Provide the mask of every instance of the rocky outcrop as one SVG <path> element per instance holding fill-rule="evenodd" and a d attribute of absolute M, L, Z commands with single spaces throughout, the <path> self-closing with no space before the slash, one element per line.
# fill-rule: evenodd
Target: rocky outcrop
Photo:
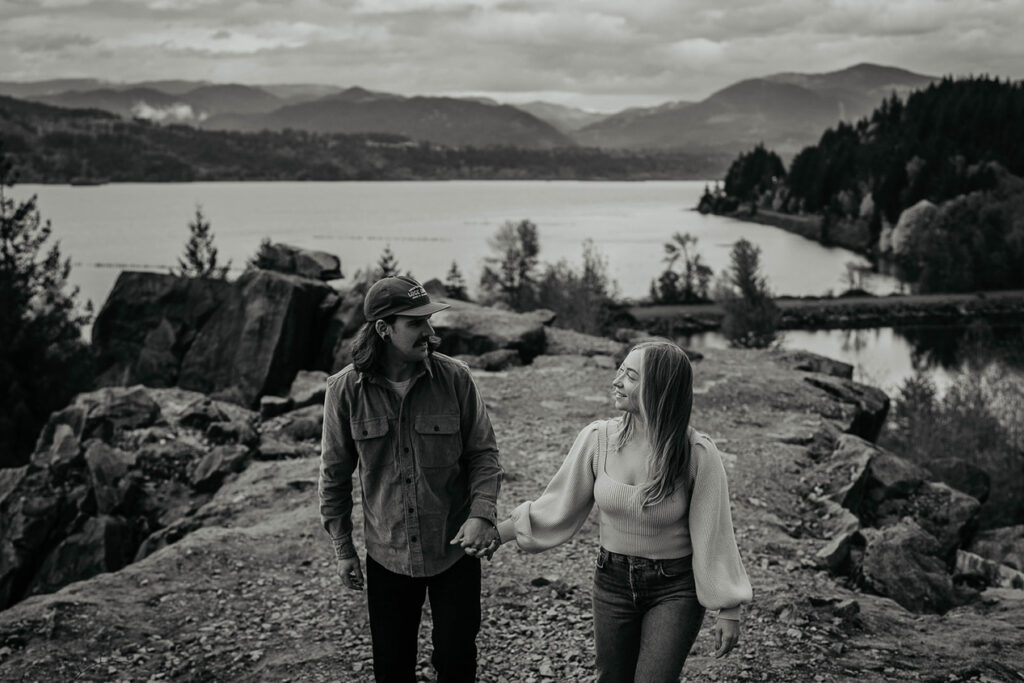
<path fill-rule="evenodd" d="M 953 572 L 955 556 L 968 542 L 975 528 L 980 505 L 977 499 L 941 483 L 931 481 L 928 471 L 901 457 L 851 434 L 843 434 L 835 439 L 835 448 L 802 478 L 802 485 L 821 510 L 821 528 L 828 536 L 815 558 L 818 565 L 836 574 L 846 576 L 872 590 L 895 600 L 908 609 L 915 611 L 945 612 L 971 598 L 972 593 L 954 586 Z"/>
<path fill-rule="evenodd" d="M 260 395 L 287 391 L 297 371 L 312 362 L 323 334 L 320 304 L 331 291 L 329 286 L 311 280 L 265 271 L 249 271 L 233 283 L 232 295 L 201 330 L 183 358 L 178 386 L 207 394 L 222 393 L 244 405 L 254 405 Z"/>
<path fill-rule="evenodd" d="M 53 414 L 43 430 L 29 465 L 14 470 L 0 470 L 0 609 L 33 593 L 53 591 L 67 583 L 121 568 L 133 560 L 140 547 L 169 543 L 166 528 L 180 525 L 229 477 L 243 470 L 256 450 L 255 413 L 182 389 L 151 389 L 135 386 L 105 388 L 76 397 L 70 406 Z M 226 444 L 213 441 L 208 435 L 215 434 Z M 156 533 L 159 540 L 147 543 L 146 539 Z"/>
<path fill-rule="evenodd" d="M 92 329 L 92 343 L 97 355 L 98 383 L 106 386 L 142 384 L 154 387 L 176 386 L 182 358 L 198 332 L 228 297 L 232 287 L 228 282 L 214 279 L 194 279 L 154 273 L 125 271 L 120 274 L 110 294 L 97 316 Z"/>
<path fill-rule="evenodd" d="M 335 291 L 319 280 L 263 270 L 250 270 L 234 282 L 189 279 L 151 273 L 122 273 L 98 317 L 92 339 L 98 353 L 101 385 L 113 386 L 139 383 L 154 387 L 180 386 L 252 407 L 263 393 L 285 393 L 298 370 L 314 366 L 332 310 L 325 310 L 322 305 L 330 296 L 337 303 Z"/>

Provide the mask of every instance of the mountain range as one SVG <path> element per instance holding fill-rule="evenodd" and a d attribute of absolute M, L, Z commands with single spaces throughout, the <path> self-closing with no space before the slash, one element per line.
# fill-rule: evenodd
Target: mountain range
<path fill-rule="evenodd" d="M 649 108 L 634 108 L 607 115 L 540 101 L 514 106 L 483 99 L 400 95 L 353 87 L 294 84 L 256 86 L 177 80 L 114 84 L 93 79 L 63 79 L 23 83 L 0 82 L 0 94 L 62 107 L 102 109 L 126 118 L 141 118 L 166 123 L 182 123 L 211 130 L 247 131 L 294 129 L 322 133 L 389 133 L 444 146 L 508 146 L 529 149 L 548 149 L 578 145 L 627 150 L 672 150 L 699 153 L 738 153 L 762 142 L 785 158 L 816 142 L 825 128 L 864 117 L 894 92 L 903 96 L 938 79 L 892 67 L 861 63 L 843 70 L 817 74 L 783 73 L 736 82 L 697 102 L 675 101 Z"/>

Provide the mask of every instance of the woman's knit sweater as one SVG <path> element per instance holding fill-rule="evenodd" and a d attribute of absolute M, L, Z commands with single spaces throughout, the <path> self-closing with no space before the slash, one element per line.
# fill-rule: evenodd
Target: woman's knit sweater
<path fill-rule="evenodd" d="M 569 540 L 583 524 L 595 502 L 599 510 L 600 544 L 609 551 L 653 559 L 668 559 L 692 555 L 698 599 L 705 608 L 719 610 L 720 617 L 739 619 L 739 604 L 751 601 L 752 590 L 739 555 L 733 531 L 725 470 L 717 446 L 705 435 L 690 429 L 692 501 L 682 486 L 655 506 L 642 507 L 638 494 L 641 487 L 621 483 L 608 475 L 605 464 L 609 454 L 617 454 L 617 438 L 622 419 L 593 422 L 580 432 L 562 465 L 538 500 L 524 502 L 498 527 L 502 542 L 515 538 L 520 547 L 530 553 L 545 550 Z"/>

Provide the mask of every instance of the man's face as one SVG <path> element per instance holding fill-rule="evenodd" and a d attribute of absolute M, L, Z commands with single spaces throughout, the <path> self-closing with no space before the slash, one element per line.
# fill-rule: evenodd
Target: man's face
<path fill-rule="evenodd" d="M 420 362 L 426 359 L 428 352 L 428 339 L 435 334 L 429 320 L 431 316 L 415 317 L 408 317 L 399 315 L 391 326 L 389 353 L 393 354 L 394 359 L 410 363 Z"/>

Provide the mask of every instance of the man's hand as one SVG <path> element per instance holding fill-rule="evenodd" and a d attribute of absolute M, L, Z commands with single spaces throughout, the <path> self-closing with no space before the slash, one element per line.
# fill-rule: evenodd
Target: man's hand
<path fill-rule="evenodd" d="M 458 544 L 463 547 L 466 554 L 477 557 L 484 557 L 489 560 L 500 543 L 496 528 L 490 521 L 477 517 L 470 517 L 460 528 L 455 537 L 450 542 L 451 546 Z"/>
<path fill-rule="evenodd" d="M 716 649 L 714 656 L 718 658 L 725 656 L 732 650 L 739 641 L 740 629 L 739 621 L 718 617 L 713 628 Z"/>
<path fill-rule="evenodd" d="M 360 561 L 358 557 L 346 558 L 337 560 L 337 572 L 341 579 L 344 586 L 353 590 L 362 590 L 364 582 Z"/>

